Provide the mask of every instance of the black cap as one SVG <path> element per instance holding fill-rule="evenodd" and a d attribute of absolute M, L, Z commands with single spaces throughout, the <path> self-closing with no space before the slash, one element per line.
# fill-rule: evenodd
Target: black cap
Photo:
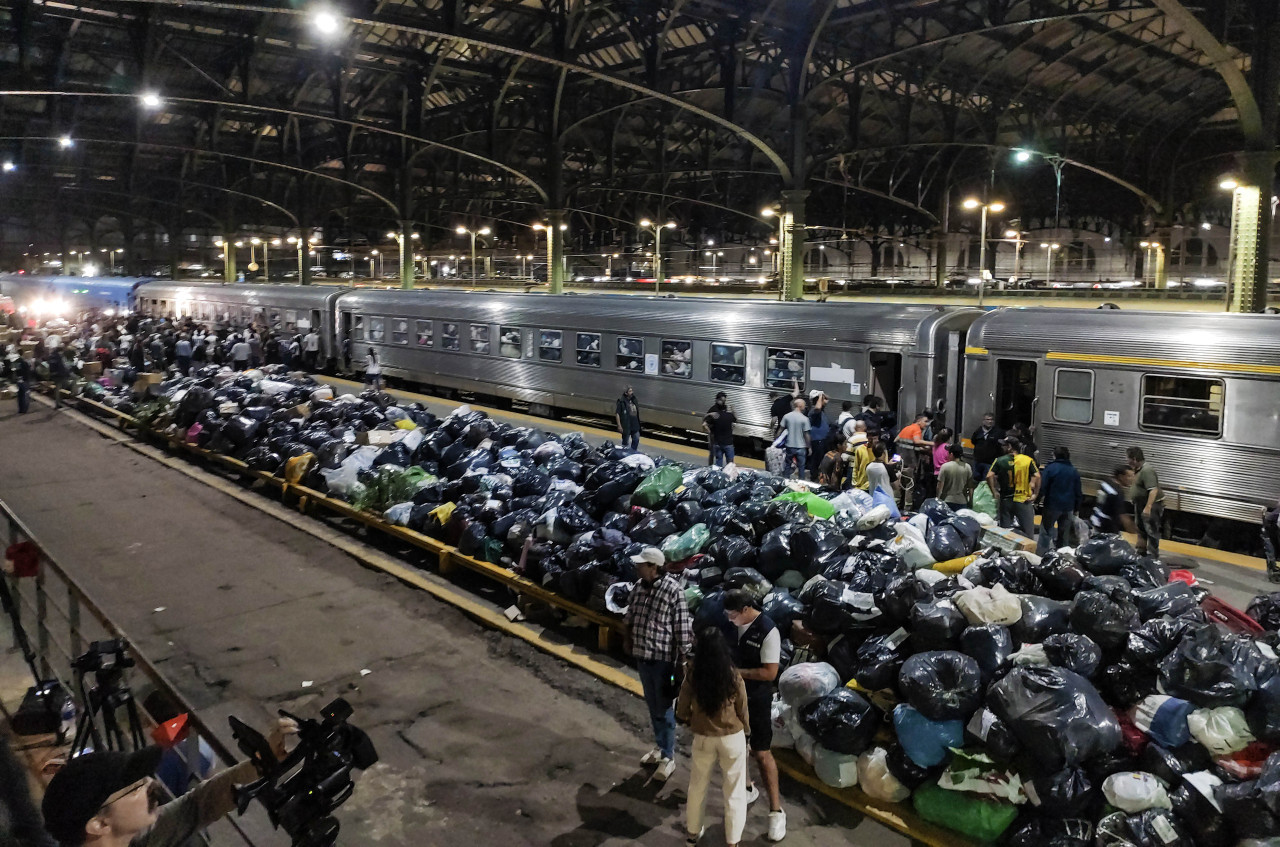
<path fill-rule="evenodd" d="M 156 772 L 164 750 L 154 745 L 142 750 L 130 753 L 110 751 L 88 753 L 72 759 L 54 775 L 45 792 L 42 807 L 46 830 L 59 842 L 65 844 L 82 844 L 85 839 L 85 827 L 112 794 Z"/>
<path fill-rule="evenodd" d="M 727 400 L 727 395 L 725 391 L 720 391 L 715 395 L 715 399 L 726 398 Z"/>

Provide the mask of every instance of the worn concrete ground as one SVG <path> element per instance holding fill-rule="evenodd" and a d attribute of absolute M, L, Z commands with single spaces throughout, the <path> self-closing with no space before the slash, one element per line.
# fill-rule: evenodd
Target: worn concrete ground
<path fill-rule="evenodd" d="M 225 728 L 228 713 L 262 727 L 279 706 L 310 714 L 336 696 L 346 697 L 356 709 L 355 722 L 370 732 L 383 761 L 361 777 L 353 798 L 341 809 L 342 844 L 428 845 L 465 843 L 570 847 L 623 844 L 676 845 L 683 841 L 680 813 L 688 771 L 681 769 L 667 786 L 654 783 L 636 762 L 649 746 L 641 702 L 520 641 L 484 629 L 447 605 L 374 571 L 309 535 L 93 432 L 67 415 L 33 404 L 33 413 L 17 417 L 7 401 L 0 406 L 0 496 L 214 727 Z M 805 791 L 787 789 L 791 845 L 905 844 L 907 840 Z M 285 844 L 255 809 L 245 821 L 259 844 Z M 750 815 L 744 844 L 764 844 L 765 809 L 756 807 Z M 719 824 L 709 829 L 705 844 L 723 843 Z M 236 843 L 221 831 L 217 843 Z"/>

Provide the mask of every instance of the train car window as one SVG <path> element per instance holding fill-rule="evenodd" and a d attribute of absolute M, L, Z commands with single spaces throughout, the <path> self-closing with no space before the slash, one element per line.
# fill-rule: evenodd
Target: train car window
<path fill-rule="evenodd" d="M 995 396 L 997 424 L 1002 428 L 1007 429 L 1017 422 L 1029 427 L 1033 423 L 1032 416 L 1036 398 L 1037 366 L 1035 362 L 1026 360 L 1000 359 L 997 364 L 997 375 Z"/>
<path fill-rule="evenodd" d="M 227 322 L 228 316 L 228 306 L 224 303 L 216 303 L 216 309 L 217 321 L 223 323 Z"/>
<path fill-rule="evenodd" d="M 460 351 L 459 327 L 457 323 L 449 322 L 442 323 L 442 349 L 454 351 Z"/>
<path fill-rule="evenodd" d="M 274 328 L 279 327 L 281 318 L 280 311 L 277 309 L 273 309 L 270 313 L 270 326 Z"/>
<path fill-rule="evenodd" d="M 1218 436 L 1222 431 L 1224 384 L 1222 380 L 1164 375 L 1144 375 L 1142 379 L 1140 414 L 1140 423 L 1143 429 L 1175 431 L 1191 434 Z"/>
<path fill-rule="evenodd" d="M 416 346 L 429 348 L 433 346 L 433 326 L 431 320 L 417 320 L 415 327 Z"/>
<path fill-rule="evenodd" d="M 712 381 L 740 385 L 745 384 L 746 364 L 746 346 L 741 344 L 711 343 L 711 366 L 710 377 Z"/>
<path fill-rule="evenodd" d="M 407 345 L 409 341 L 409 323 L 408 319 L 400 318 L 392 318 L 392 327 L 391 340 L 393 344 L 400 345 Z"/>
<path fill-rule="evenodd" d="M 803 389 L 805 372 L 805 353 L 801 350 L 790 348 L 771 348 L 766 348 L 766 386 L 771 388 L 791 390 L 794 379 Z"/>
<path fill-rule="evenodd" d="M 520 328 L 509 326 L 500 326 L 499 331 L 500 340 L 499 355 L 506 358 L 518 359 L 522 357 L 523 339 L 523 333 Z"/>
<path fill-rule="evenodd" d="M 899 397 L 902 381 L 902 354 L 879 351 L 872 351 L 869 357 L 871 372 L 870 393 L 884 400 L 887 409 L 895 413 L 898 411 Z"/>
<path fill-rule="evenodd" d="M 692 346 L 691 341 L 663 339 L 661 343 L 661 371 L 663 375 L 681 378 L 692 378 Z"/>
<path fill-rule="evenodd" d="M 616 358 L 616 369 L 641 374 L 644 370 L 644 343 L 642 338 L 630 337 L 619 337 Z"/>
<path fill-rule="evenodd" d="M 368 320 L 368 331 L 370 343 L 380 344 L 385 343 L 386 339 L 385 322 L 384 318 L 371 316 Z"/>
<path fill-rule="evenodd" d="M 578 365 L 597 368 L 601 366 L 601 335 L 597 333 L 576 333 L 576 360 Z"/>
<path fill-rule="evenodd" d="M 365 319 L 363 315 L 358 314 L 353 316 L 352 337 L 353 341 L 360 342 L 364 341 L 365 331 Z"/>
<path fill-rule="evenodd" d="M 490 327 L 486 324 L 476 324 L 474 323 L 470 325 L 470 346 L 471 352 L 484 355 L 490 354 Z"/>
<path fill-rule="evenodd" d="M 284 315 L 284 330 L 293 330 L 297 328 L 297 310 L 285 310 Z"/>
<path fill-rule="evenodd" d="M 539 360 L 549 362 L 562 362 L 562 351 L 563 335 L 562 331 L 542 329 L 539 334 Z"/>
<path fill-rule="evenodd" d="M 1053 415 L 1056 420 L 1061 422 L 1087 424 L 1091 422 L 1093 417 L 1094 373 L 1090 370 L 1060 369 L 1055 372 L 1055 381 Z"/>

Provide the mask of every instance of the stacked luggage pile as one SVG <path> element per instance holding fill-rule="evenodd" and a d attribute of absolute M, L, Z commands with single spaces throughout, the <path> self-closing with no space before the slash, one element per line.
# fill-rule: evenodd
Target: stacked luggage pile
<path fill-rule="evenodd" d="M 1100 536 L 1043 557 L 981 548 L 987 517 L 929 500 L 919 514 L 901 516 L 888 498 L 794 490 L 776 476 L 745 470 L 688 467 L 607 444 L 592 448 L 577 434 L 555 435 L 499 422 L 464 406 L 444 418 L 376 391 L 338 397 L 312 379 L 275 370 L 237 374 L 208 369 L 162 383 L 152 399 L 90 387 L 90 398 L 134 415 L 145 424 L 334 497 L 457 547 L 461 553 L 518 571 L 574 602 L 617 613 L 637 575 L 629 558 L 644 545 L 658 546 L 683 583 L 698 626 L 725 626 L 723 592 L 734 587 L 751 591 L 786 636 L 774 710 L 775 745 L 792 746 L 830 786 L 859 788 L 877 801 L 911 803 L 921 817 L 975 839 L 1027 846 L 1223 847 L 1251 839 L 1280 838 L 1280 685 L 1276 630 L 1280 623 L 1280 594 L 1257 597 L 1246 616 L 1212 597 L 1192 576 L 1140 555 L 1119 536 Z"/>

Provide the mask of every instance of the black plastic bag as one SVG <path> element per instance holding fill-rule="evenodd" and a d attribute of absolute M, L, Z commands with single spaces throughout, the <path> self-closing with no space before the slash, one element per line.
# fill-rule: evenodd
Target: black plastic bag
<path fill-rule="evenodd" d="M 1161 616 L 1177 617 L 1198 608 L 1198 600 L 1193 588 L 1183 581 L 1176 581 L 1159 587 L 1136 591 L 1132 595 L 1134 603 L 1138 609 L 1141 619 L 1145 621 Z"/>
<path fill-rule="evenodd" d="M 869 748 L 881 723 L 881 713 L 857 692 L 847 688 L 841 688 L 809 704 L 801 710 L 800 721 L 805 730 L 820 744 L 830 751 L 850 755 L 859 755 Z"/>
<path fill-rule="evenodd" d="M 250 450 L 244 458 L 245 464 L 253 470 L 274 474 L 280 469 L 284 462 L 282 457 L 265 445 L 261 445 Z"/>
<path fill-rule="evenodd" d="M 740 589 L 745 590 L 753 596 L 761 600 L 772 590 L 772 584 L 757 569 L 735 567 L 725 570 L 723 583 L 726 590 Z"/>
<path fill-rule="evenodd" d="M 665 538 L 677 532 L 673 516 L 665 510 L 656 510 L 649 513 L 633 526 L 629 534 L 633 541 L 654 547 L 660 545 Z"/>
<path fill-rule="evenodd" d="M 1134 590 L 1139 590 L 1160 587 L 1169 584 L 1170 568 L 1149 556 L 1140 556 L 1134 562 L 1124 564 L 1119 571 L 1118 575 L 1127 580 Z"/>
<path fill-rule="evenodd" d="M 1076 632 L 1089 636 L 1105 651 L 1119 651 L 1125 644 L 1130 632 L 1139 626 L 1140 618 L 1137 608 L 1118 592 L 1110 596 L 1094 591 L 1083 591 L 1077 597 L 1070 616 L 1071 627 Z"/>
<path fill-rule="evenodd" d="M 1010 554 L 981 559 L 976 565 L 981 575 L 981 584 L 988 586 L 1003 585 L 1009 592 L 1017 594 L 1041 594 L 1041 587 L 1026 558 L 1018 554 Z"/>
<path fill-rule="evenodd" d="M 912 608 L 919 602 L 927 602 L 934 599 L 934 594 L 930 587 L 920 580 L 916 579 L 914 573 L 894 574 L 888 578 L 878 600 L 887 620 L 901 624 L 908 622 Z"/>
<path fill-rule="evenodd" d="M 1097 673 L 1102 661 L 1102 651 L 1092 639 L 1085 635 L 1074 633 L 1061 633 L 1046 637 L 1042 643 L 1047 657 L 1052 664 L 1075 672 L 1086 678 L 1091 678 Z"/>
<path fill-rule="evenodd" d="M 806 622 L 812 631 L 826 635 L 871 628 L 872 622 L 882 614 L 874 603 L 874 597 L 867 593 L 854 591 L 841 582 L 823 581 L 815 584 L 805 599 L 809 609 Z"/>
<path fill-rule="evenodd" d="M 1183 618 L 1156 618 L 1143 623 L 1128 635 L 1124 652 L 1124 659 L 1135 664 L 1153 668 L 1178 645 L 1185 633 L 1199 624 Z"/>
<path fill-rule="evenodd" d="M 933 768 L 924 768 L 914 763 L 899 744 L 893 743 L 886 748 L 886 768 L 893 777 L 906 787 L 912 790 L 937 777 L 944 767 L 940 765 Z"/>
<path fill-rule="evenodd" d="M 963 631 L 960 641 L 960 648 L 963 653 L 973 658 L 977 663 L 984 683 L 988 683 L 999 672 L 1004 668 L 1009 656 L 1014 652 L 1013 639 L 1007 627 L 995 624 L 969 626 Z"/>
<path fill-rule="evenodd" d="M 243 447 L 251 442 L 256 435 L 261 425 L 259 421 L 241 414 L 226 421 L 220 431 L 220 435 L 237 448 Z"/>
<path fill-rule="evenodd" d="M 840 531 L 828 521 L 818 521 L 809 525 L 796 527 L 790 537 L 791 559 L 797 569 L 810 576 L 822 573 L 831 565 L 840 563 L 845 557 L 847 549 L 846 539 Z M 762 555 L 764 547 L 762 542 Z"/>
<path fill-rule="evenodd" d="M 411 453 L 403 443 L 399 442 L 385 447 L 374 459 L 373 467 L 380 467 L 386 465 L 390 465 L 407 468 L 412 465 Z"/>
<path fill-rule="evenodd" d="M 459 537 L 457 546 L 460 554 L 476 558 L 483 558 L 484 550 L 484 543 L 486 536 L 486 527 L 479 521 L 469 524 Z"/>
<path fill-rule="evenodd" d="M 1273 743 L 1280 743 L 1280 674 L 1273 674 L 1263 679 L 1260 673 L 1258 688 L 1245 709 L 1246 718 L 1251 732 L 1257 739 Z"/>
<path fill-rule="evenodd" d="M 928 517 L 931 525 L 941 525 L 956 517 L 954 510 L 944 502 L 935 498 L 928 498 L 921 505 L 918 511 Z"/>
<path fill-rule="evenodd" d="M 1076 767 L 1067 767 L 1057 772 L 1037 777 L 1029 782 L 1030 794 L 1035 797 L 1032 804 L 1040 814 L 1055 818 L 1083 818 L 1094 819 L 1101 799 L 1100 786 L 1094 783 L 1083 769 Z"/>
<path fill-rule="evenodd" d="M 955 516 L 947 521 L 946 525 L 952 528 L 960 537 L 967 551 L 966 555 L 974 552 L 978 549 L 983 532 L 983 528 L 979 522 L 972 518 L 960 516 Z"/>
<path fill-rule="evenodd" d="M 1125 661 L 1105 666 L 1095 678 L 1098 689 L 1108 702 L 1121 709 L 1128 709 L 1135 705 L 1145 697 L 1156 692 L 1157 678 L 1155 668 Z"/>
<path fill-rule="evenodd" d="M 782 633 L 789 633 L 794 620 L 803 619 L 806 613 L 806 609 L 803 603 L 793 596 L 785 589 L 776 587 L 765 596 L 762 605 L 763 613 L 768 616 Z"/>
<path fill-rule="evenodd" d="M 1035 768 L 1042 773 L 1053 772 L 1115 749 L 1121 742 L 1121 730 L 1114 714 L 1091 683 L 1079 675 L 1062 668 L 1038 666 L 1014 667 L 990 686 L 987 693 L 987 704 L 996 716 L 1005 722 L 1031 758 Z"/>
<path fill-rule="evenodd" d="M 1272 632 L 1280 630 L 1280 592 L 1258 594 L 1250 602 L 1246 610 L 1246 614 L 1261 625 L 1265 629 Z"/>
<path fill-rule="evenodd" d="M 904 630 L 899 630 L 892 633 L 871 636 L 857 647 L 853 677 L 861 687 L 867 690 L 874 691 L 892 688 L 897 680 L 900 668 L 907 654 L 906 644 L 908 637 Z"/>
<path fill-rule="evenodd" d="M 974 658 L 955 651 L 930 651 L 916 654 L 906 659 L 899 672 L 898 681 L 899 689 L 909 704 L 927 718 L 934 721 L 967 720 L 980 704 L 982 693 L 982 678 L 978 663 Z"/>
<path fill-rule="evenodd" d="M 514 497 L 537 496 L 545 494 L 550 486 L 550 478 L 545 474 L 532 468 L 519 471 L 512 479 L 512 492 Z M 449 459 L 447 456 L 441 459 L 442 464 L 449 463 Z M 462 457 L 454 458 L 455 463 Z"/>
<path fill-rule="evenodd" d="M 696 501 L 685 500 L 677 503 L 671 512 L 678 531 L 683 532 L 702 521 L 704 510 Z"/>
<path fill-rule="evenodd" d="M 983 707 L 976 711 L 965 726 L 965 737 L 968 742 L 979 745 L 994 761 L 1004 764 L 1012 764 L 1018 756 L 1020 749 L 1019 743 L 1008 727 L 987 708 Z"/>
<path fill-rule="evenodd" d="M 1208 798 L 1197 789 L 1185 781 L 1174 783 L 1175 787 L 1169 794 L 1174 813 L 1185 823 L 1200 847 L 1232 847 L 1236 841 L 1227 822 L 1219 811 Z"/>
<path fill-rule="evenodd" d="M 745 538 L 738 536 L 721 535 L 706 548 L 705 552 L 713 558 L 719 567 L 726 570 L 733 568 L 754 568 L 756 564 L 756 551 L 753 545 Z"/>
<path fill-rule="evenodd" d="M 909 616 L 912 646 L 914 651 L 946 650 L 958 645 L 960 637 L 968 625 L 967 620 L 949 599 L 943 599 L 916 603 L 912 608 Z"/>
<path fill-rule="evenodd" d="M 1141 770 L 1153 774 L 1171 786 L 1178 784 L 1182 775 L 1211 768 L 1213 762 L 1206 748 L 1197 742 L 1190 742 L 1179 747 L 1170 749 L 1151 741 L 1145 745 L 1138 755 L 1138 765 Z"/>
<path fill-rule="evenodd" d="M 1047 595 L 1056 600 L 1070 600 L 1080 591 L 1085 580 L 1089 575 L 1087 571 L 1071 560 L 1058 556 L 1056 552 L 1051 552 L 1036 565 L 1032 569 Z"/>
<path fill-rule="evenodd" d="M 771 530 L 762 538 L 757 557 L 757 568 L 771 579 L 776 579 L 787 570 L 797 570 L 801 568 L 793 555 L 792 537 L 796 527 L 786 525 Z"/>
<path fill-rule="evenodd" d="M 1202 624 L 1186 632 L 1176 648 L 1159 663 L 1159 678 L 1162 689 L 1169 694 L 1206 708 L 1225 706 L 1243 707 L 1258 687 L 1256 675 L 1265 669 L 1265 676 L 1275 675 L 1274 665 L 1266 661 L 1251 638 L 1226 634 L 1213 624 Z"/>
<path fill-rule="evenodd" d="M 1030 817 L 1016 821 L 1005 841 L 1006 847 L 1094 847 L 1094 827 L 1093 820 L 1089 818 L 1050 818 Z"/>
<path fill-rule="evenodd" d="M 1091 591 L 1108 595 L 1112 595 L 1117 592 L 1126 596 L 1133 588 L 1126 579 L 1117 575 L 1092 575 L 1087 576 L 1081 587 L 1081 591 Z"/>
<path fill-rule="evenodd" d="M 1168 809 L 1150 809 L 1135 815 L 1127 815 L 1121 811 L 1106 816 L 1098 823 L 1095 844 L 1099 847 L 1196 847 L 1195 841 L 1182 821 Z"/>
<path fill-rule="evenodd" d="M 857 651 L 862 641 L 860 637 L 838 634 L 826 644 L 825 660 L 838 674 L 841 684 L 846 684 L 854 678 L 859 666 L 857 655 Z"/>
<path fill-rule="evenodd" d="M 1077 548 L 1076 556 L 1081 565 L 1093 574 L 1116 575 L 1125 565 L 1135 563 L 1138 557 L 1133 547 L 1118 534 L 1101 534 L 1093 536 Z"/>
<path fill-rule="evenodd" d="M 705 468 L 695 474 L 694 478 L 696 482 L 709 492 L 713 492 L 727 488 L 733 483 L 722 471 L 717 468 Z"/>
<path fill-rule="evenodd" d="M 1268 808 L 1258 784 L 1258 779 L 1234 784 L 1215 785 L 1214 792 L 1223 816 L 1237 839 L 1258 838 L 1269 838 L 1280 835 L 1280 823 Z"/>
<path fill-rule="evenodd" d="M 1021 619 L 1010 626 L 1011 635 L 1019 643 L 1040 643 L 1049 635 L 1065 632 L 1069 626 L 1071 609 L 1070 604 L 1034 595 L 1024 594 L 1019 597 L 1022 613 Z"/>
<path fill-rule="evenodd" d="M 926 542 L 933 557 L 936 561 L 941 562 L 961 558 L 970 554 L 972 549 L 956 528 L 948 524 L 938 524 L 930 527 L 926 535 Z"/>

